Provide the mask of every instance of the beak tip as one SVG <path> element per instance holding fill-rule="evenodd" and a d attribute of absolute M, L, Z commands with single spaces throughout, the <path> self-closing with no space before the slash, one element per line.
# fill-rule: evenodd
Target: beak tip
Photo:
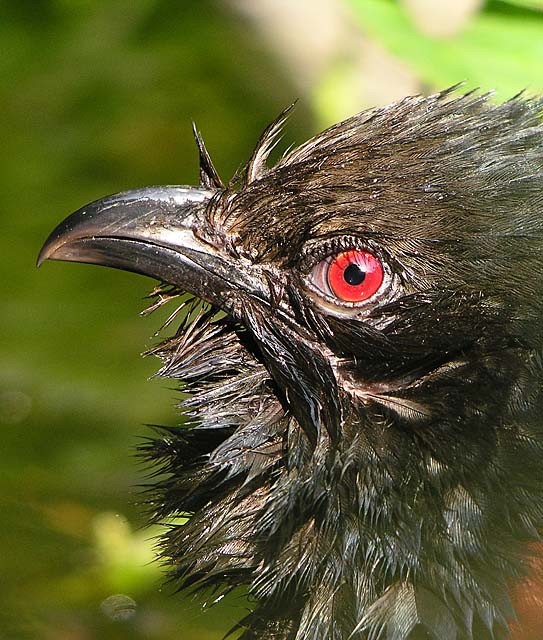
<path fill-rule="evenodd" d="M 53 260 L 55 259 L 54 255 L 59 247 L 58 237 L 53 237 L 54 231 L 43 245 L 37 257 L 36 264 L 37 269 L 47 260 Z"/>
<path fill-rule="evenodd" d="M 46 248 L 45 244 L 40 251 L 37 258 L 36 263 L 36 267 L 39 268 L 48 258 L 48 253 L 46 249 Z"/>
<path fill-rule="evenodd" d="M 44 244 L 39 253 L 37 257 L 36 263 L 36 267 L 39 268 L 49 257 L 48 243 L 47 243 L 45 244 Z"/>

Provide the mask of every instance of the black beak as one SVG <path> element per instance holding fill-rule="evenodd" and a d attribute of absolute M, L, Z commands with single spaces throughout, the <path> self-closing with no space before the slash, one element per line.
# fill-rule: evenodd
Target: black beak
<path fill-rule="evenodd" d="M 96 201 L 76 211 L 57 226 L 46 241 L 38 257 L 38 267 L 47 259 L 99 264 L 139 273 L 176 286 L 224 308 L 226 294 L 239 289 L 256 293 L 255 288 L 260 288 L 254 278 L 240 270 L 234 259 L 211 243 L 203 240 L 201 231 L 205 225 L 205 211 L 213 192 L 205 189 L 175 186 L 145 188 L 116 194 Z"/>

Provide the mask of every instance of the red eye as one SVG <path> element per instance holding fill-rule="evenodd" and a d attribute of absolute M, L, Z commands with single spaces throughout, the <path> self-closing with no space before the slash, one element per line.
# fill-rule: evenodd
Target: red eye
<path fill-rule="evenodd" d="M 316 284 L 326 282 L 331 293 L 343 302 L 361 302 L 371 297 L 381 286 L 384 276 L 382 264 L 373 254 L 362 250 L 352 249 L 340 253 L 325 260 L 317 265 L 313 273 L 317 280 Z"/>

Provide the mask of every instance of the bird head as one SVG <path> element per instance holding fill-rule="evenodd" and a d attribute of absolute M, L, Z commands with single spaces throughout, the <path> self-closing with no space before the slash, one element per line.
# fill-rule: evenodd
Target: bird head
<path fill-rule="evenodd" d="M 244 171 L 228 185 L 222 184 L 198 132 L 200 187 L 151 187 L 110 196 L 79 209 L 53 231 L 38 258 L 102 264 L 148 275 L 170 287 L 159 291 L 159 301 L 187 292 L 203 302 L 197 306 L 181 296 L 179 330 L 152 351 L 164 360 L 159 374 L 181 380 L 188 397 L 181 404 L 188 424 L 165 429 L 144 451 L 165 473 L 148 498 L 158 521 L 190 512 L 189 522 L 169 528 L 162 550 L 182 586 L 223 592 L 246 585 L 257 605 L 240 624 L 244 638 L 479 639 L 506 633 L 512 618 L 511 591 L 525 573 L 526 549 L 543 528 L 542 420 L 543 276 L 543 128 L 540 123 L 541 101 L 518 97 L 496 106 L 484 94 L 444 92 L 425 98 L 415 97 L 355 116 L 324 131 L 268 167 L 266 163 L 286 117 L 286 111 L 264 133 Z"/>

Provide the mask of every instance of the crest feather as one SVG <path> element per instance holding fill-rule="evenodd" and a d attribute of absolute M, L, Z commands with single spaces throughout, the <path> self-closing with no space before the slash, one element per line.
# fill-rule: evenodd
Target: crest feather
<path fill-rule="evenodd" d="M 268 125 L 262 134 L 245 169 L 244 182 L 247 185 L 262 177 L 267 169 L 267 160 L 271 152 L 279 141 L 282 130 L 284 125 L 296 103 L 293 103 L 280 113 L 278 117 Z"/>
<path fill-rule="evenodd" d="M 200 176 L 200 187 L 211 189 L 224 189 L 224 185 L 214 166 L 201 135 L 194 122 L 192 124 L 193 132 L 198 149 L 199 154 Z"/>

